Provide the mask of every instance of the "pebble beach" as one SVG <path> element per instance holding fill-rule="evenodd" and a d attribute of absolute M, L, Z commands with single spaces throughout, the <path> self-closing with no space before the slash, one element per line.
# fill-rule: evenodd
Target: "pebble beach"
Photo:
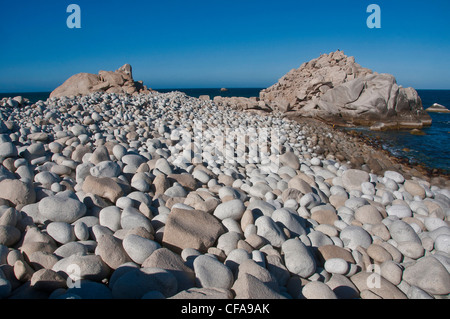
<path fill-rule="evenodd" d="M 426 172 L 402 166 L 370 146 L 330 126 L 311 120 L 294 120 L 277 113 L 247 112 L 221 107 L 208 98 L 198 99 L 179 92 L 134 94 L 95 93 L 81 97 L 55 97 L 29 105 L 5 104 L 0 110 L 0 299 L 342 299 L 443 299 L 450 295 L 450 188 L 446 179 L 426 176 Z"/>

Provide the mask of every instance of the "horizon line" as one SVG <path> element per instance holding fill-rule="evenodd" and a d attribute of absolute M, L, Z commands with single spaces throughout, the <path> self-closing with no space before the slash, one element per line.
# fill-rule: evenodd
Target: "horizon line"
<path fill-rule="evenodd" d="M 155 91 L 160 90 L 215 90 L 221 90 L 222 88 L 226 88 L 227 90 L 240 89 L 258 89 L 262 90 L 267 88 L 266 87 L 260 88 L 262 87 L 172 87 L 174 88 L 166 87 L 153 88 L 150 88 Z M 14 94 L 19 93 L 23 94 L 38 93 L 49 93 L 53 92 L 53 90 L 51 91 L 27 91 L 5 92 L 0 92 L 0 94 Z M 450 91 L 450 88 L 445 89 L 429 88 L 414 88 L 415 90 L 422 91 L 432 90 L 437 91 Z"/>

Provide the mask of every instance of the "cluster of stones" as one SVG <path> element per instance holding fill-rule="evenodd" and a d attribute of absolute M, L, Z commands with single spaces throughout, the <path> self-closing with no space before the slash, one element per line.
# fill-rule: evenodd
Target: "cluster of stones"
<path fill-rule="evenodd" d="M 326 299 L 381 298 L 446 298 L 450 292 L 449 256 L 450 252 L 450 191 L 416 178 L 408 178 L 391 169 L 378 174 L 352 168 L 330 154 L 326 156 L 312 145 L 307 126 L 276 116 L 254 115 L 229 109 L 221 110 L 214 102 L 190 97 L 178 92 L 163 94 L 153 92 L 146 95 L 123 95 L 96 93 L 84 97 L 52 98 L 21 108 L 1 107 L 0 141 L 0 298 L 100 299 L 105 298 L 155 299 L 160 298 Z"/>

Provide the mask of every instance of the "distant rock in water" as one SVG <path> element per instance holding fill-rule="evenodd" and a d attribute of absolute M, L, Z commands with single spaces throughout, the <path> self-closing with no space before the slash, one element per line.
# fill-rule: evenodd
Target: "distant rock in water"
<path fill-rule="evenodd" d="M 426 109 L 427 112 L 444 113 L 450 113 L 450 110 L 448 109 L 444 106 L 437 103 L 434 103 L 432 106 Z"/>
<path fill-rule="evenodd" d="M 73 96 L 80 96 L 88 95 L 95 92 L 118 93 L 118 94 L 125 93 L 129 94 L 142 93 L 148 93 L 150 90 L 144 85 L 142 81 L 134 81 L 132 74 L 132 68 L 130 64 L 126 64 L 115 71 L 100 71 L 98 75 L 87 73 L 81 73 L 74 75 L 68 79 L 51 93 L 50 97 Z"/>
<path fill-rule="evenodd" d="M 293 69 L 272 86 L 260 92 L 261 105 L 266 104 L 269 109 L 281 111 L 287 115 L 316 118 L 331 124 L 346 126 L 370 126 L 375 130 L 380 130 L 406 128 L 413 129 L 431 125 L 432 120 L 423 108 L 421 99 L 414 88 L 404 88 L 398 85 L 394 76 L 387 74 L 379 74 L 361 66 L 355 62 L 355 58 L 346 56 L 343 52 L 338 50 L 329 54 L 324 54 L 317 58 L 303 64 L 297 69 Z"/>

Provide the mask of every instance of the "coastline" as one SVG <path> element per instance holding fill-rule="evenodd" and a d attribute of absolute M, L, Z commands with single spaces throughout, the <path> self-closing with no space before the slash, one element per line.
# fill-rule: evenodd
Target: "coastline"
<path fill-rule="evenodd" d="M 384 149 L 380 139 L 373 138 L 359 131 L 332 126 L 315 119 L 300 117 L 291 118 L 301 124 L 310 126 L 314 134 L 320 133 L 321 136 L 325 136 L 329 133 L 336 135 L 333 142 L 339 142 L 340 148 L 330 147 L 330 140 L 326 141 L 319 141 L 316 143 L 324 147 L 324 156 L 331 154 L 337 154 L 337 159 L 342 162 L 349 161 L 355 168 L 365 170 L 372 173 L 380 174 L 387 170 L 396 170 L 410 178 L 413 177 L 425 180 L 431 184 L 439 187 L 450 188 L 450 175 L 442 170 L 428 167 L 421 163 L 417 164 L 411 163 L 407 159 L 396 156 L 389 151 Z"/>

